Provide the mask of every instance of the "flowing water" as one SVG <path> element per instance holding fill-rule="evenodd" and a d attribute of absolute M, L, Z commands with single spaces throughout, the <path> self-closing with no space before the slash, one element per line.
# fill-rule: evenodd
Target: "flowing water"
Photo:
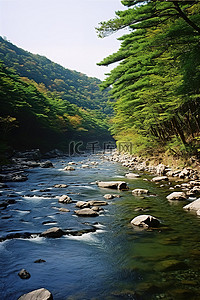
<path fill-rule="evenodd" d="M 52 160 L 55 167 L 46 169 L 36 168 L 28 170 L 28 181 L 8 184 L 10 188 L 2 190 L 0 199 L 15 199 L 16 203 L 1 211 L 1 229 L 0 238 L 11 233 L 32 233 L 31 238 L 14 238 L 0 242 L 0 265 L 1 269 L 0 288 L 0 299 L 13 300 L 30 291 L 43 287 L 51 291 L 55 300 L 116 299 L 200 299 L 199 289 L 200 269 L 200 218 L 193 214 L 182 209 L 187 202 L 183 201 L 170 203 L 166 198 L 171 191 L 167 182 L 164 187 L 145 179 L 151 179 L 152 175 L 140 173 L 140 178 L 128 180 L 123 176 L 128 170 L 119 164 L 102 160 L 99 155 L 90 155 L 82 157 L 74 157 L 73 161 L 77 163 L 75 171 L 63 171 L 63 169 L 72 158 L 65 158 Z M 74 201 L 105 200 L 102 195 L 115 192 L 123 197 L 111 199 L 98 217 L 77 217 L 74 213 L 75 203 L 67 204 L 58 204 L 58 197 L 64 194 L 69 195 Z M 83 229 L 91 224 L 96 228 L 96 232 L 89 232 L 80 236 L 66 235 L 56 239 L 40 237 L 36 234 L 40 233 L 51 227 L 59 227 L 64 229 L 77 230 Z M 143 230 L 139 228 L 133 228 L 130 224 L 131 219 L 135 216 L 148 213 L 160 219 L 163 225 L 157 230 Z M 131 188 L 127 191 L 116 191 L 100 188 L 93 182 L 97 180 L 125 180 Z M 130 191 L 135 188 L 142 188 L 149 189 L 151 195 L 143 197 L 133 196 Z M 23 280 L 17 274 L 24 267 L 31 275 L 30 279 Z M 54 188 L 54 184 L 67 184 L 68 188 Z M 58 207 L 67 207 L 71 212 L 59 212 Z M 42 263 L 34 263 L 38 258 L 47 261 Z M 90 168 L 82 168 L 81 164 L 89 164 Z M 90 161 L 97 161 L 98 165 L 92 165 Z M 145 209 L 145 212 L 138 211 L 138 207 Z"/>

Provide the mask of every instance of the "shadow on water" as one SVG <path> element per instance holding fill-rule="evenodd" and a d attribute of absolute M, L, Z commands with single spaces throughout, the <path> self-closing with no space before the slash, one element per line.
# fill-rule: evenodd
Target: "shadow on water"
<path fill-rule="evenodd" d="M 45 287 L 51 291 L 55 300 L 114 299 L 199 299 L 200 251 L 199 239 L 200 235 L 200 219 L 191 213 L 185 212 L 182 208 L 186 202 L 170 203 L 165 198 L 170 192 L 168 184 L 161 188 L 154 183 L 142 179 L 152 177 L 147 174 L 133 180 L 125 178 L 126 169 L 118 164 L 102 160 L 97 156 L 89 157 L 75 157 L 75 171 L 62 171 L 70 159 L 57 159 L 53 161 L 55 168 L 51 169 L 41 169 L 37 168 L 28 170 L 29 180 L 25 182 L 9 184 L 9 189 L 1 191 L 1 200 L 11 193 L 16 196 L 16 202 L 1 211 L 1 236 L 14 232 L 21 232 L 40 233 L 48 228 L 56 226 L 66 229 L 83 229 L 88 223 L 96 226 L 96 232 L 91 232 L 78 236 L 67 235 L 57 239 L 48 239 L 34 235 L 28 239 L 21 238 L 7 240 L 0 243 L 0 264 L 1 268 L 0 291 L 0 297 L 4 300 L 14 300 L 23 294 L 35 289 Z M 101 189 L 93 182 L 97 180 L 126 180 L 130 187 L 129 191 L 118 192 L 122 197 L 108 200 L 109 205 L 105 206 L 103 211 L 97 218 L 86 218 L 74 216 L 75 203 L 65 204 L 58 203 L 58 197 L 66 193 L 75 201 L 104 200 L 103 195 L 107 193 L 113 193 L 113 190 Z M 142 230 L 138 228 L 133 228 L 130 224 L 131 219 L 140 214 L 153 214 L 161 220 L 161 228 L 154 230 Z M 141 197 L 133 196 L 130 191 L 135 188 L 145 188 L 150 190 L 150 196 Z M 30 272 L 31 278 L 27 280 L 21 280 L 17 274 L 23 267 Z M 67 207 L 71 212 L 65 213 L 58 211 L 59 207 Z M 65 188 L 53 188 L 57 183 L 69 185 Z M 83 169 L 81 165 L 87 163 L 91 167 Z M 43 263 L 33 263 L 38 259 L 44 259 Z M 90 161 L 97 161 L 99 165 L 92 165 Z"/>

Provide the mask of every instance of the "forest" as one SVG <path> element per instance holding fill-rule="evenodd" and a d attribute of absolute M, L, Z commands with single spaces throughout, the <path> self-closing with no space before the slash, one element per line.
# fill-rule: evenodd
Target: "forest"
<path fill-rule="evenodd" d="M 102 81 L 95 78 L 90 78 L 85 75 L 78 72 L 69 70 L 62 67 L 41 56 L 32 54 L 19 48 L 0 37 L 0 104 L 1 108 L 0 115 L 0 125 L 1 147 L 0 152 L 3 153 L 11 149 L 29 149 L 37 147 L 44 151 L 51 149 L 58 148 L 67 151 L 69 146 L 70 141 L 96 141 L 98 135 L 98 141 L 108 141 L 111 137 L 108 128 L 108 119 L 110 114 L 112 114 L 112 109 L 108 104 L 108 91 L 100 91 L 98 84 Z"/>
<path fill-rule="evenodd" d="M 111 131 L 118 143 L 123 142 L 129 142 L 133 145 L 132 149 L 133 153 L 144 155 L 151 155 L 157 153 L 165 153 L 179 157 L 187 157 L 193 155 L 199 156 L 200 148 L 199 144 L 200 138 L 200 1 L 151 1 L 130 0 L 121 2 L 125 6 L 125 10 L 116 12 L 116 17 L 107 21 L 102 21 L 96 29 L 99 37 L 103 38 L 117 31 L 121 32 L 120 41 L 121 45 L 118 51 L 105 58 L 97 64 L 105 66 L 118 62 L 117 66 L 110 72 L 105 80 L 101 85 L 102 89 L 112 87 L 110 93 L 114 103 L 115 116 L 112 118 Z"/>

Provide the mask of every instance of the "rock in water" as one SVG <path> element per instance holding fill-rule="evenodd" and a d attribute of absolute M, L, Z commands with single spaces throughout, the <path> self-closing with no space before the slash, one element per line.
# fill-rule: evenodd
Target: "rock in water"
<path fill-rule="evenodd" d="M 64 169 L 64 171 L 74 171 L 76 169 L 74 167 L 70 166 L 66 166 Z"/>
<path fill-rule="evenodd" d="M 88 208 L 86 208 L 82 209 L 73 211 L 77 214 L 76 215 L 84 217 L 94 217 L 99 215 L 97 212 L 92 209 Z"/>
<path fill-rule="evenodd" d="M 104 198 L 110 200 L 108 199 L 113 199 L 114 197 L 114 195 L 110 194 L 106 194 L 103 196 Z"/>
<path fill-rule="evenodd" d="M 83 208 L 87 208 L 91 206 L 90 205 L 88 202 L 82 201 L 78 201 L 75 206 L 81 209 Z"/>
<path fill-rule="evenodd" d="M 89 205 L 92 206 L 101 206 L 108 205 L 108 202 L 99 200 L 92 200 L 88 201 Z"/>
<path fill-rule="evenodd" d="M 136 226 L 145 227 L 158 227 L 160 225 L 160 221 L 156 218 L 150 215 L 140 215 L 138 216 L 133 219 L 132 218 L 131 224 Z"/>
<path fill-rule="evenodd" d="M 109 181 L 107 182 L 99 181 L 98 184 L 99 187 L 104 188 L 116 189 L 123 190 L 127 190 L 128 188 L 127 184 L 125 183 L 127 182 L 121 181 Z"/>
<path fill-rule="evenodd" d="M 59 211 L 64 212 L 70 212 L 70 210 L 66 208 L 61 207 L 60 209 L 59 207 Z"/>
<path fill-rule="evenodd" d="M 60 197 L 58 201 L 58 202 L 68 204 L 72 202 L 72 200 L 68 195 L 64 195 Z"/>
<path fill-rule="evenodd" d="M 48 161 L 43 162 L 40 164 L 41 168 L 52 168 L 53 166 L 52 162 L 48 160 Z"/>
<path fill-rule="evenodd" d="M 33 262 L 35 263 L 42 263 L 46 262 L 46 261 L 42 259 L 38 259 Z"/>
<path fill-rule="evenodd" d="M 186 200 L 187 198 L 185 193 L 183 192 L 174 192 L 170 194 L 166 197 L 168 200 Z"/>
<path fill-rule="evenodd" d="M 132 173 L 128 173 L 124 175 L 129 179 L 133 179 L 138 178 L 141 176 L 138 174 Z"/>
<path fill-rule="evenodd" d="M 183 209 L 188 210 L 196 211 L 196 212 L 200 210 L 200 198 L 198 198 L 198 199 L 194 201 L 183 207 Z"/>
<path fill-rule="evenodd" d="M 65 233 L 58 227 L 53 227 L 51 228 L 50 228 L 47 230 L 43 232 L 42 232 L 40 236 L 44 237 L 53 238 L 59 238 Z"/>
<path fill-rule="evenodd" d="M 69 186 L 65 184 L 64 184 L 56 184 L 55 183 L 54 188 L 65 188 Z"/>
<path fill-rule="evenodd" d="M 168 181 L 168 177 L 166 176 L 158 176 L 160 177 L 156 177 L 152 178 L 152 181 L 155 182 L 164 181 Z"/>
<path fill-rule="evenodd" d="M 29 279 L 31 276 L 29 272 L 27 270 L 23 269 L 18 273 L 18 276 L 22 279 Z"/>
<path fill-rule="evenodd" d="M 53 300 L 53 296 L 52 295 L 47 289 L 43 288 L 37 290 L 35 290 L 26 294 L 22 295 L 18 300 Z"/>
<path fill-rule="evenodd" d="M 133 195 L 135 195 L 148 194 L 149 192 L 149 190 L 145 189 L 134 189 L 132 192 Z"/>

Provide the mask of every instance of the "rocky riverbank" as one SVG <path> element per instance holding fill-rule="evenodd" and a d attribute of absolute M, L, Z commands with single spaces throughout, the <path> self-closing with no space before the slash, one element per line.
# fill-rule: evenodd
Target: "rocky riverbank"
<path fill-rule="evenodd" d="M 174 191 L 167 196 L 167 201 L 172 201 L 189 200 L 193 202 L 183 207 L 183 209 L 194 211 L 199 217 L 200 213 L 200 198 L 198 198 L 200 195 L 200 172 L 198 169 L 194 169 L 190 167 L 179 168 L 175 168 L 172 166 L 161 164 L 151 164 L 149 159 L 145 160 L 140 157 L 136 157 L 128 154 L 122 154 L 115 150 L 111 155 L 103 156 L 106 160 L 119 163 L 128 168 L 128 172 L 125 176 L 130 179 L 134 179 L 140 176 L 138 173 L 132 173 L 135 171 L 137 172 L 150 173 L 156 176 L 150 180 L 161 186 L 159 187 L 164 187 L 166 181 L 170 185 L 169 189 Z M 148 193 L 148 190 L 143 190 L 139 188 L 132 191 L 133 194 L 139 195 Z"/>

